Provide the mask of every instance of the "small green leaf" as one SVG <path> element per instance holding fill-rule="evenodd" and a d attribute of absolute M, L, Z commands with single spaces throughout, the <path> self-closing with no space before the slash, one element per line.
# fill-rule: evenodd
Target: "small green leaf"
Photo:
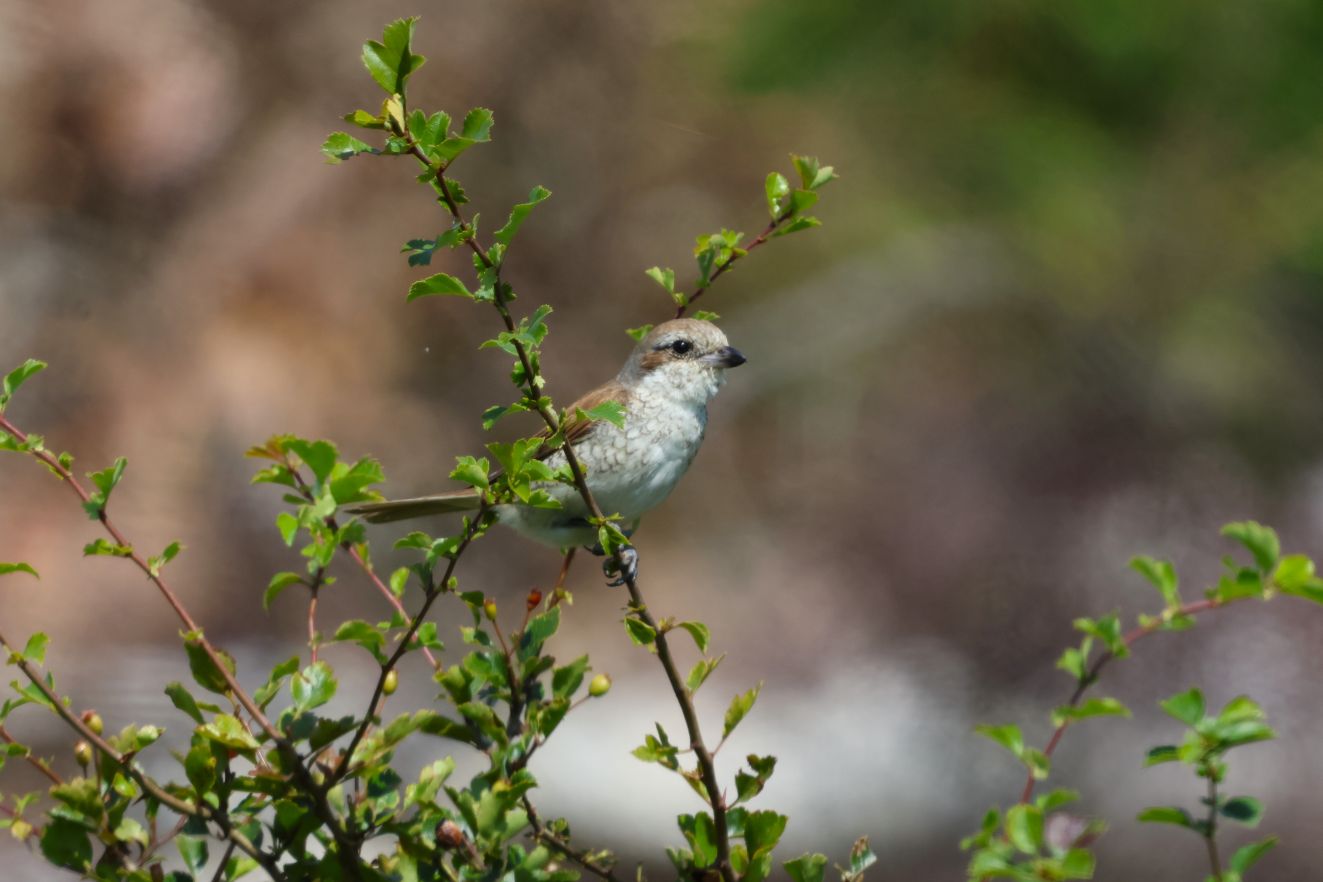
<path fill-rule="evenodd" d="M 623 405 L 614 401 L 608 401 L 586 410 L 576 408 L 576 417 L 590 421 L 606 421 L 619 428 L 623 428 L 626 416 L 626 411 Z"/>
<path fill-rule="evenodd" d="M 170 683 L 165 687 L 164 692 L 171 700 L 175 707 L 189 716 L 196 722 L 200 724 L 204 722 L 204 717 L 196 700 L 181 683 L 176 681 Z"/>
<path fill-rule="evenodd" d="M 152 576 L 159 576 L 162 568 L 176 557 L 182 549 L 181 544 L 177 541 L 171 543 L 162 551 L 160 555 L 147 558 L 149 571 Z"/>
<path fill-rule="evenodd" d="M 206 837 L 181 835 L 176 838 L 176 844 L 187 869 L 196 876 L 201 874 L 208 860 L 208 846 Z"/>
<path fill-rule="evenodd" d="M 1278 837 L 1273 836 L 1259 842 L 1246 845 L 1236 851 L 1229 861 L 1229 866 L 1233 871 L 1243 874 L 1278 843 Z"/>
<path fill-rule="evenodd" d="M 522 224 L 533 208 L 550 197 L 551 191 L 541 186 L 536 186 L 531 191 L 527 202 L 516 204 L 512 209 L 509 219 L 505 225 L 493 233 L 493 238 L 497 241 L 508 246 L 514 239 Z"/>
<path fill-rule="evenodd" d="M 785 177 L 779 173 L 773 172 L 767 176 L 765 183 L 765 190 L 766 202 L 769 213 L 772 218 L 778 217 L 782 210 L 782 201 L 790 192 L 789 184 Z"/>
<path fill-rule="evenodd" d="M 282 572 L 274 575 L 271 579 L 263 595 L 262 602 L 264 609 L 269 610 L 271 605 L 280 594 L 291 585 L 303 583 L 303 579 L 298 573 L 290 572 Z"/>
<path fill-rule="evenodd" d="M 243 752 L 250 753 L 258 749 L 260 745 L 254 737 L 235 716 L 228 714 L 217 714 L 211 722 L 199 727 L 198 732 L 213 741 L 227 748 Z"/>
<path fill-rule="evenodd" d="M 647 324 L 634 328 L 626 329 L 626 334 L 636 341 L 641 341 L 649 332 L 653 326 L 652 324 Z"/>
<path fill-rule="evenodd" d="M 387 658 L 384 652 L 385 642 L 385 636 L 374 626 L 363 620 L 351 620 L 343 623 L 338 627 L 333 637 L 334 642 L 353 642 L 367 650 L 380 664 L 385 664 Z"/>
<path fill-rule="evenodd" d="M 45 654 L 49 639 L 48 635 L 38 631 L 29 638 L 22 653 L 22 657 L 26 662 L 42 666 L 45 662 Z"/>
<path fill-rule="evenodd" d="M 332 132 L 321 147 L 321 152 L 326 156 L 329 163 L 336 164 L 364 153 L 375 153 L 379 152 L 369 144 L 344 132 Z"/>
<path fill-rule="evenodd" d="M 55 817 L 45 827 L 41 835 L 40 845 L 42 853 L 52 864 L 81 873 L 90 872 L 93 852 L 87 829 L 80 823 L 60 817 Z"/>
<path fill-rule="evenodd" d="M 1060 706 L 1052 714 L 1053 725 L 1058 726 L 1065 722 L 1100 716 L 1131 716 L 1130 710 L 1115 698 L 1106 697 L 1088 699 L 1074 706 Z"/>
<path fill-rule="evenodd" d="M 668 293 L 673 295 L 676 293 L 675 286 L 675 273 L 673 269 L 654 266 L 645 270 L 645 274 L 665 289 Z"/>
<path fill-rule="evenodd" d="M 693 318 L 702 321 L 709 321 L 714 322 L 720 320 L 720 315 L 711 311 L 699 309 L 693 313 Z"/>
<path fill-rule="evenodd" d="M 395 20 L 384 29 L 383 42 L 371 40 L 363 45 L 362 60 L 369 73 L 383 90 L 391 94 L 403 94 L 408 77 L 424 63 L 424 56 L 412 54 L 411 43 L 417 18 Z"/>
<path fill-rule="evenodd" d="M 725 714 L 723 728 L 723 740 L 729 736 L 752 708 L 758 697 L 762 684 L 760 683 L 746 692 L 734 697 Z"/>
<path fill-rule="evenodd" d="M 276 519 L 276 524 L 284 542 L 288 546 L 292 546 L 294 540 L 297 534 L 299 527 L 299 521 L 295 516 L 288 512 L 281 512 Z"/>
<path fill-rule="evenodd" d="M 691 693 L 697 691 L 706 680 L 725 658 L 725 653 L 717 657 L 710 659 L 700 659 L 690 671 L 686 679 L 686 685 Z"/>
<path fill-rule="evenodd" d="M 291 680 L 291 691 L 296 711 L 300 712 L 314 709 L 326 703 L 336 692 L 337 682 L 330 667 L 325 662 L 319 661 L 306 667 L 300 672 L 294 675 Z"/>
<path fill-rule="evenodd" d="M 828 859 L 826 855 L 815 853 L 811 854 L 807 853 L 799 857 L 784 863 L 783 867 L 793 882 L 822 882 Z"/>
<path fill-rule="evenodd" d="M 126 467 L 126 460 L 123 456 L 115 460 L 112 466 L 97 472 L 87 473 L 89 477 L 97 488 L 97 492 L 92 494 L 88 501 L 83 503 L 84 508 L 92 519 L 100 517 L 108 502 L 112 492 L 121 480 Z"/>
<path fill-rule="evenodd" d="M 831 166 L 820 166 L 819 160 L 815 157 L 803 156 L 791 154 L 792 161 L 800 177 L 803 188 L 807 190 L 816 190 L 838 177 Z"/>
<path fill-rule="evenodd" d="M 1036 806 L 1022 803 L 1011 807 L 1006 813 L 1005 826 L 1007 836 L 1011 843 L 1020 851 L 1032 855 L 1038 854 L 1043 845 L 1043 812 Z"/>
<path fill-rule="evenodd" d="M 1171 716 L 1189 726 L 1193 726 L 1205 717 L 1205 703 L 1201 691 L 1197 688 L 1193 688 L 1160 702 L 1160 706 Z"/>
<path fill-rule="evenodd" d="M 411 284 L 406 301 L 411 302 L 422 297 L 438 295 L 446 295 L 466 297 L 471 299 L 475 296 L 455 277 L 445 273 L 438 273 Z"/>
<path fill-rule="evenodd" d="M 1280 555 L 1280 543 L 1276 532 L 1270 528 L 1253 521 L 1228 523 L 1221 531 L 1223 535 L 1241 543 L 1252 555 L 1260 572 L 1266 574 L 1270 572 L 1276 564 Z"/>
<path fill-rule="evenodd" d="M 1261 801 L 1252 797 L 1242 796 L 1231 798 L 1218 809 L 1223 816 L 1249 827 L 1255 827 L 1259 824 L 1264 810 Z"/>
<path fill-rule="evenodd" d="M 20 563 L 0 563 L 0 575 L 4 575 L 21 572 L 28 574 L 36 578 L 40 578 L 38 572 L 27 563 L 18 562 Z"/>
<path fill-rule="evenodd" d="M 656 632 L 654 628 L 635 616 L 629 616 L 624 619 L 625 626 L 632 641 L 637 645 L 650 645 L 656 640 Z"/>
<path fill-rule="evenodd" d="M 1178 608 L 1182 605 L 1178 586 L 1178 578 L 1174 567 L 1169 561 L 1161 561 L 1145 556 L 1139 556 L 1132 560 L 1130 566 L 1151 582 L 1161 592 L 1166 608 Z"/>
<path fill-rule="evenodd" d="M 1194 828 L 1194 821 L 1186 811 L 1178 807 L 1150 807 L 1139 813 L 1136 820 L 1147 823 L 1165 823 L 1190 828 Z"/>
<path fill-rule="evenodd" d="M 228 682 L 199 641 L 192 639 L 185 639 L 185 647 L 191 672 L 197 684 L 209 691 L 224 695 L 229 693 L 230 689 Z M 232 677 L 236 669 L 233 658 L 222 650 L 215 650 L 217 655 Z"/>
<path fill-rule="evenodd" d="M 976 726 L 975 732 L 989 738 L 1002 746 L 1018 758 L 1023 758 L 1025 747 L 1020 727 L 1009 724 L 1000 726 L 982 725 Z"/>
<path fill-rule="evenodd" d="M 47 367 L 46 363 L 29 358 L 21 365 L 5 375 L 0 386 L 0 412 L 3 412 L 4 408 L 21 385 L 29 378 Z"/>
<path fill-rule="evenodd" d="M 1180 757 L 1180 751 L 1178 747 L 1174 745 L 1161 745 L 1150 749 L 1146 755 L 1145 766 L 1150 766 L 1169 762 L 1178 761 Z"/>
<path fill-rule="evenodd" d="M 129 546 L 124 546 L 113 544 L 100 537 L 84 546 L 83 551 L 83 556 L 107 556 L 128 557 L 132 555 L 133 549 Z"/>
<path fill-rule="evenodd" d="M 677 626 L 687 631 L 692 637 L 700 652 L 706 653 L 709 644 L 710 636 L 710 630 L 705 624 L 695 621 L 678 622 Z"/>

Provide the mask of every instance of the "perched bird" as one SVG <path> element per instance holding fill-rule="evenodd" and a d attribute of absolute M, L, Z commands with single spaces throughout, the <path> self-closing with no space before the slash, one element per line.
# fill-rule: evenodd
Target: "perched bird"
<path fill-rule="evenodd" d="M 590 421 L 569 417 L 564 434 L 586 472 L 586 482 L 603 513 L 620 515 L 624 532 L 630 535 L 643 514 L 663 501 L 688 469 L 704 437 L 707 421 L 707 406 L 725 380 L 725 370 L 747 361 L 716 325 L 701 319 L 676 319 L 657 325 L 639 342 L 616 377 L 580 398 L 566 412 L 572 414 L 614 401 L 623 407 L 625 415 L 623 428 L 604 420 Z M 561 503 L 559 510 L 504 503 L 494 508 L 498 522 L 538 541 L 563 549 L 581 545 L 602 554 L 585 504 L 574 486 L 550 482 L 538 486 Z M 376 523 L 478 509 L 481 500 L 477 491 L 470 488 L 438 495 L 360 505 L 351 510 Z M 560 448 L 545 447 L 536 455 L 554 470 L 566 464 Z M 621 554 L 630 578 L 637 572 L 637 553 L 631 547 Z M 615 572 L 607 562 L 608 575 Z"/>

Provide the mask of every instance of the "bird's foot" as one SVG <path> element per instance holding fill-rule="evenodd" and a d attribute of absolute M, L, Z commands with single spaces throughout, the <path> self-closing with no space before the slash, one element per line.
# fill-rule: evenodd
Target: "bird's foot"
<path fill-rule="evenodd" d="M 619 566 L 615 557 L 608 558 L 603 565 L 603 573 L 609 578 L 613 576 L 616 577 L 608 582 L 608 586 L 615 587 L 623 585 L 627 582 L 633 582 L 637 577 L 639 565 L 639 554 L 635 548 L 629 545 L 618 548 Z"/>

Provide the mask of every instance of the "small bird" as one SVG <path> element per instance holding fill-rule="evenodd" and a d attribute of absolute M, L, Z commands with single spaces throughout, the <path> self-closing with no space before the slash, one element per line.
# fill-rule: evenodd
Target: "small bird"
<path fill-rule="evenodd" d="M 564 434 L 584 469 L 589 488 L 603 513 L 620 515 L 624 533 L 631 535 L 643 514 L 662 502 L 689 468 L 705 436 L 708 404 L 725 381 L 725 371 L 747 361 L 715 324 L 705 320 L 681 318 L 658 324 L 638 343 L 616 377 L 581 397 L 566 411 L 569 415 L 615 401 L 625 410 L 623 428 L 604 420 L 590 421 L 568 416 Z M 582 545 L 602 555 L 590 514 L 575 487 L 549 482 L 538 486 L 562 504 L 557 510 L 506 503 L 495 507 L 497 521 L 537 541 L 562 549 Z M 375 524 L 436 514 L 476 510 L 480 505 L 480 495 L 474 488 L 431 496 L 365 504 L 351 510 Z M 625 569 L 611 585 L 621 585 L 626 574 L 632 579 L 637 571 L 637 553 L 631 546 L 621 552 Z M 545 447 L 536 455 L 554 470 L 565 465 L 564 453 L 558 448 Z M 611 560 L 603 568 L 610 575 L 616 574 Z"/>

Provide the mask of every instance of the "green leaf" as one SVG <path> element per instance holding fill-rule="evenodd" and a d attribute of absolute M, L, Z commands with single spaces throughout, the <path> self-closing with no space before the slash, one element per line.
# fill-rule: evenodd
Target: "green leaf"
<path fill-rule="evenodd" d="M 538 656 L 541 652 L 546 640 L 556 633 L 560 622 L 560 606 L 555 606 L 546 612 L 531 618 L 519 637 L 517 653 L 521 660 L 526 660 Z"/>
<path fill-rule="evenodd" d="M 1160 592 L 1167 608 L 1179 608 L 1181 604 L 1178 585 L 1178 578 L 1174 567 L 1169 561 L 1161 561 L 1145 556 L 1139 556 L 1132 560 L 1130 566 L 1151 582 Z"/>
<path fill-rule="evenodd" d="M 1246 845 L 1237 850 L 1229 860 L 1228 865 L 1234 871 L 1243 874 L 1278 843 L 1278 837 L 1273 836 L 1259 842 Z"/>
<path fill-rule="evenodd" d="M 115 460 L 112 466 L 97 472 L 87 474 L 97 488 L 97 492 L 92 494 L 89 500 L 83 503 L 84 508 L 92 519 L 98 518 L 108 503 L 111 494 L 122 478 L 126 467 L 126 460 L 123 456 Z"/>
<path fill-rule="evenodd" d="M 653 326 L 652 324 L 647 324 L 634 328 L 627 329 L 626 334 L 636 341 L 641 341 L 649 332 Z"/>
<path fill-rule="evenodd" d="M 208 860 L 208 846 L 206 837 L 181 835 L 176 838 L 176 845 L 187 869 L 196 876 L 201 874 Z"/>
<path fill-rule="evenodd" d="M 412 54 L 411 43 L 417 18 L 411 18 L 395 20 L 385 28 L 382 42 L 370 40 L 363 45 L 362 58 L 364 65 L 374 80 L 389 94 L 404 94 L 407 78 L 425 62 L 424 56 Z"/>
<path fill-rule="evenodd" d="M 1193 726 L 1205 717 L 1205 703 L 1201 691 L 1197 688 L 1193 688 L 1160 702 L 1161 708 L 1171 716 L 1189 726 Z"/>
<path fill-rule="evenodd" d="M 321 147 L 321 152 L 326 156 L 329 163 L 336 164 L 354 157 L 363 153 L 379 153 L 376 149 L 367 143 L 344 132 L 332 132 Z"/>
<path fill-rule="evenodd" d="M 1241 796 L 1230 799 L 1218 809 L 1223 816 L 1249 827 L 1256 827 L 1262 818 L 1264 809 L 1261 801 L 1252 797 Z"/>
<path fill-rule="evenodd" d="M 765 183 L 765 192 L 767 208 L 771 217 L 776 218 L 782 213 L 782 201 L 790 192 L 790 185 L 784 176 L 776 172 L 772 172 L 767 177 Z"/>
<path fill-rule="evenodd" d="M 775 756 L 760 757 L 751 753 L 747 758 L 752 775 L 739 770 L 736 775 L 737 802 L 747 802 L 759 794 L 772 774 L 777 761 Z"/>
<path fill-rule="evenodd" d="M 333 637 L 334 642 L 353 642 L 367 650 L 380 664 L 385 664 L 387 657 L 384 651 L 385 643 L 385 636 L 374 626 L 363 620 L 351 620 L 343 623 L 338 627 Z"/>
<path fill-rule="evenodd" d="M 1006 813 L 1005 824 L 1006 834 L 1011 843 L 1021 852 L 1032 855 L 1038 854 L 1043 845 L 1043 812 L 1036 806 L 1022 803 L 1011 807 Z"/>
<path fill-rule="evenodd" d="M 115 545 L 103 538 L 99 537 L 83 547 L 83 556 L 107 556 L 128 557 L 132 555 L 133 549 L 129 546 Z"/>
<path fill-rule="evenodd" d="M 1108 697 L 1101 697 L 1086 700 L 1074 706 L 1060 706 L 1052 714 L 1053 725 L 1058 726 L 1065 722 L 1100 716 L 1117 716 L 1130 717 L 1131 713 L 1128 708 L 1116 699 Z"/>
<path fill-rule="evenodd" d="M 676 293 L 675 286 L 675 273 L 673 269 L 654 266 L 645 270 L 645 274 L 664 288 L 668 293 L 673 295 Z"/>
<path fill-rule="evenodd" d="M 196 700 L 181 683 L 175 681 L 168 684 L 163 691 L 170 698 L 175 707 L 190 717 L 196 722 L 200 724 L 204 722 L 204 717 Z"/>
<path fill-rule="evenodd" d="M 792 161 L 799 175 L 803 188 L 807 190 L 816 190 L 838 177 L 831 166 L 820 166 L 819 161 L 816 157 L 803 156 L 791 154 Z"/>
<path fill-rule="evenodd" d="M 868 845 L 868 836 L 862 836 L 853 844 L 850 854 L 850 874 L 852 878 L 857 880 L 863 872 L 877 862 L 877 857 Z"/>
<path fill-rule="evenodd" d="M 1061 859 L 1061 874 L 1064 879 L 1093 879 L 1096 863 L 1096 859 L 1092 852 L 1085 848 L 1076 848 L 1068 851 Z"/>
<path fill-rule="evenodd" d="M 1280 543 L 1276 532 L 1270 528 L 1253 521 L 1228 523 L 1221 531 L 1223 535 L 1240 543 L 1250 551 L 1260 572 L 1267 574 L 1272 570 L 1280 556 Z"/>
<path fill-rule="evenodd" d="M 175 558 L 182 549 L 181 544 L 177 541 L 171 543 L 157 556 L 148 557 L 148 567 L 149 571 L 152 576 L 159 576 L 161 570 L 164 566 Z"/>
<path fill-rule="evenodd" d="M 656 632 L 654 628 L 635 616 L 629 616 L 624 619 L 624 623 L 631 640 L 637 645 L 650 645 L 656 640 Z"/>
<path fill-rule="evenodd" d="M 512 208 L 508 221 L 505 225 L 493 233 L 493 238 L 497 241 L 508 246 L 512 242 L 526 218 L 531 212 L 534 207 L 550 197 L 551 191 L 541 186 L 535 186 L 530 192 L 528 201 L 517 204 Z"/>
<path fill-rule="evenodd" d="M 0 563 L 0 575 L 5 575 L 19 572 L 26 573 L 36 578 L 40 578 L 38 572 L 27 563 L 18 562 L 20 563 Z"/>
<path fill-rule="evenodd" d="M 981 725 L 975 727 L 975 732 L 984 736 L 999 744 L 1009 751 L 1018 758 L 1022 758 L 1025 752 L 1025 747 L 1021 730 L 1017 725 L 1008 724 L 999 726 Z"/>
<path fill-rule="evenodd" d="M 276 519 L 276 524 L 284 542 L 288 546 L 292 546 L 294 540 L 297 534 L 299 527 L 299 521 L 295 516 L 288 512 L 281 512 Z"/>
<path fill-rule="evenodd" d="M 466 115 L 461 128 L 462 137 L 477 142 L 485 142 L 490 140 L 490 131 L 494 122 L 494 116 L 491 110 L 484 108 L 473 108 Z"/>
<path fill-rule="evenodd" d="M 693 318 L 702 321 L 710 321 L 714 322 L 720 320 L 720 315 L 711 311 L 699 309 L 693 313 Z"/>
<path fill-rule="evenodd" d="M 186 639 L 185 647 L 191 673 L 198 684 L 209 691 L 224 695 L 229 693 L 229 687 L 226 679 L 198 640 Z M 221 650 L 216 650 L 217 655 L 232 677 L 236 669 L 233 658 Z"/>
<path fill-rule="evenodd" d="M 724 653 L 718 657 L 710 659 L 700 659 L 690 671 L 686 679 L 686 685 L 691 693 L 697 690 L 726 657 Z"/>
<path fill-rule="evenodd" d="M 1180 760 L 1180 751 L 1178 747 L 1174 745 L 1161 745 L 1152 748 L 1146 753 L 1145 766 L 1150 766 Z"/>
<path fill-rule="evenodd" d="M 553 697 L 567 699 L 571 698 L 580 686 L 589 667 L 589 655 L 583 655 L 567 665 L 554 669 L 552 683 Z"/>
<path fill-rule="evenodd" d="M 291 691 L 296 712 L 311 710 L 324 704 L 332 698 L 336 691 L 337 682 L 330 667 L 325 662 L 319 661 L 306 667 L 300 672 L 294 675 L 291 680 Z"/>
<path fill-rule="evenodd" d="M 48 635 L 38 631 L 32 635 L 27 642 L 21 654 L 25 661 L 32 664 L 43 665 L 45 661 L 45 654 L 49 639 Z"/>
<path fill-rule="evenodd" d="M 600 421 L 606 421 L 619 428 L 623 428 L 626 416 L 626 411 L 623 405 L 614 401 L 608 401 L 587 410 L 576 408 L 576 416 L 580 419 L 587 420 L 591 422 Z"/>
<path fill-rule="evenodd" d="M 1119 617 L 1113 614 L 1096 619 L 1086 618 L 1078 618 L 1074 620 L 1073 624 L 1076 629 L 1099 640 L 1116 658 L 1125 658 L 1131 653 L 1125 641 Z"/>
<path fill-rule="evenodd" d="M 723 728 L 723 740 L 729 736 L 753 707 L 761 690 L 762 682 L 746 692 L 734 697 L 725 714 Z"/>
<path fill-rule="evenodd" d="M 271 605 L 282 592 L 291 585 L 303 583 L 303 578 L 298 573 L 290 572 L 282 572 L 274 575 L 271 579 L 263 595 L 262 602 L 264 610 L 269 610 Z"/>
<path fill-rule="evenodd" d="M 227 748 L 247 753 L 255 751 L 261 746 L 254 737 L 235 716 L 228 714 L 218 714 L 208 723 L 199 727 L 198 732 L 209 739 Z"/>
<path fill-rule="evenodd" d="M 60 817 L 56 817 L 43 829 L 40 845 L 42 853 L 52 864 L 81 873 L 91 869 L 93 852 L 87 829 L 82 824 Z"/>
<path fill-rule="evenodd" d="M 789 817 L 773 811 L 748 812 L 744 827 L 744 837 L 749 855 L 749 867 L 743 877 L 746 882 L 760 882 L 770 874 L 771 866 L 771 853 L 782 837 Z"/>
<path fill-rule="evenodd" d="M 716 860 L 717 851 L 715 825 L 710 815 L 705 812 L 695 815 L 681 814 L 677 819 L 681 830 L 693 851 L 695 868 L 701 869 L 711 866 Z"/>
<path fill-rule="evenodd" d="M 828 859 L 826 855 L 815 853 L 807 853 L 799 857 L 784 863 L 783 867 L 793 882 L 822 882 Z"/>
<path fill-rule="evenodd" d="M 700 652 L 706 653 L 709 644 L 710 636 L 710 630 L 705 624 L 695 621 L 679 622 L 676 626 L 684 629 L 691 635 Z"/>
<path fill-rule="evenodd" d="M 1194 821 L 1186 811 L 1178 807 L 1150 807 L 1139 813 L 1136 820 L 1146 823 L 1162 823 L 1175 825 L 1193 829 Z"/>
<path fill-rule="evenodd" d="M 21 385 L 29 378 L 47 367 L 46 363 L 29 358 L 23 364 L 6 374 L 0 384 L 0 412 L 3 412 L 4 408 Z"/>
<path fill-rule="evenodd" d="M 438 273 L 411 284 L 406 301 L 411 302 L 422 297 L 438 295 L 446 295 L 466 297 L 473 300 L 474 296 L 456 277 L 443 273 Z"/>

